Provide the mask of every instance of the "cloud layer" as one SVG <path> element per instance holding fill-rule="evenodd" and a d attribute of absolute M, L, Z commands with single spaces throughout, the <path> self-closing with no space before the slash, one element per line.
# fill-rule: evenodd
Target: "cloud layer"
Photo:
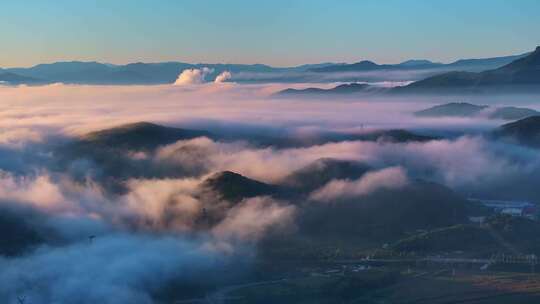
<path fill-rule="evenodd" d="M 327 202 L 342 199 L 352 198 L 365 195 L 378 190 L 385 189 L 393 189 L 402 187 L 407 184 L 408 180 L 406 174 L 402 168 L 398 167 L 390 167 L 373 172 L 369 172 L 357 180 L 334 180 L 323 186 L 322 188 L 315 191 L 309 197 L 314 200 Z"/>
<path fill-rule="evenodd" d="M 273 234 L 293 231 L 303 203 L 330 206 L 334 204 L 318 204 L 314 201 L 330 202 L 367 195 L 378 190 L 397 189 L 416 179 L 441 183 L 465 195 L 506 196 L 513 199 L 532 199 L 539 196 L 534 181 L 540 179 L 540 153 L 536 150 L 493 141 L 481 134 L 501 122 L 484 119 L 424 119 L 413 117 L 410 112 L 426 106 L 411 99 L 401 100 L 273 100 L 268 96 L 284 87 L 280 85 L 187 85 L 204 83 L 211 70 L 184 70 L 177 81 L 180 86 L 86 86 L 0 87 L 0 198 L 0 208 L 11 211 L 1 213 L 38 236 L 18 257 L 0 257 L 0 299 L 14 304 L 19 296 L 28 296 L 28 303 L 74 302 L 85 303 L 153 303 L 152 295 L 159 287 L 175 281 L 188 283 L 198 280 L 197 273 L 205 274 L 235 260 L 235 255 L 250 257 L 261 239 Z M 335 179 L 305 197 L 295 197 L 296 201 L 266 196 L 257 196 L 231 202 L 201 187 L 207 177 L 216 172 L 229 170 L 260 181 L 279 185 L 292 173 L 323 157 L 366 163 L 372 170 L 356 180 Z M 146 121 L 186 128 L 209 130 L 213 136 L 178 141 L 152 151 L 102 152 L 106 159 L 83 154 L 61 159 L 60 149 L 86 132 L 137 121 Z M 373 130 L 406 128 L 422 134 L 443 134 L 449 137 L 426 142 L 395 143 L 382 141 L 341 140 L 316 141 L 331 134 L 362 134 Z M 231 75 L 222 72 L 214 82 L 228 81 Z M 115 191 L 110 190 L 112 183 L 122 189 Z"/>

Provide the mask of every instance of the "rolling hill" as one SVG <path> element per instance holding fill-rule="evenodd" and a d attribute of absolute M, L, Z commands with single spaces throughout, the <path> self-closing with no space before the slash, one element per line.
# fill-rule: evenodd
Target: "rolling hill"
<path fill-rule="evenodd" d="M 310 69 L 314 72 L 325 73 L 379 71 L 395 71 L 418 70 L 459 70 L 472 72 L 497 68 L 503 66 L 527 55 L 528 53 L 525 54 L 477 59 L 461 59 L 448 64 L 438 63 L 423 59 L 417 60 L 408 60 L 398 64 L 380 64 L 367 60 L 362 61 L 350 64 L 339 64 Z"/>
<path fill-rule="evenodd" d="M 419 229 L 431 229 L 449 226 L 466 222 L 466 200 L 448 188 L 435 183 L 420 181 L 414 181 L 402 188 L 376 191 L 366 196 L 346 199 L 329 204 L 312 203 L 306 206 L 299 225 L 304 233 L 311 235 L 340 237 L 345 239 L 352 236 L 367 240 L 377 240 L 382 243 L 385 241 L 396 240 L 405 236 L 407 232 L 413 232 Z"/>
<path fill-rule="evenodd" d="M 534 51 L 526 56 L 515 60 L 510 63 L 499 68 L 476 73 L 459 71 L 445 73 L 427 78 L 423 80 L 417 81 L 406 86 L 394 88 L 391 92 L 398 93 L 439 93 L 450 92 L 469 93 L 473 92 L 477 93 L 500 92 L 526 92 L 530 91 L 537 92 L 540 88 L 540 47 L 537 47 Z"/>
<path fill-rule="evenodd" d="M 203 191 L 210 191 L 218 195 L 220 199 L 222 199 L 233 202 L 237 202 L 243 199 L 258 196 L 270 196 L 277 195 L 283 190 L 276 186 L 268 184 L 249 178 L 237 173 L 229 171 L 224 171 L 222 172 L 218 172 L 205 179 L 201 186 Z"/>
<path fill-rule="evenodd" d="M 399 251 L 412 251 L 420 253 L 431 253 L 461 251 L 465 251 L 469 254 L 488 257 L 495 253 L 503 253 L 515 254 L 516 252 L 540 254 L 540 223 L 526 218 L 514 217 L 507 215 L 497 215 L 487 219 L 485 224 L 481 226 L 468 224 L 464 224 L 437 229 L 430 231 L 417 234 L 399 241 L 393 247 Z"/>
<path fill-rule="evenodd" d="M 83 136 L 79 140 L 79 144 L 90 145 L 96 147 L 105 147 L 117 149 L 125 149 L 144 150 L 153 149 L 161 145 L 173 143 L 179 140 L 182 140 L 205 136 L 209 137 L 211 134 L 205 131 L 167 127 L 147 122 L 138 122 L 89 133 Z"/>
<path fill-rule="evenodd" d="M 12 73 L 21 77 L 16 84 L 35 84 L 61 82 L 68 84 L 114 84 L 118 85 L 139 84 L 172 84 L 183 69 L 208 67 L 213 71 L 207 76 L 210 81 L 225 70 L 233 74 L 233 82 L 330 82 L 341 81 L 345 82 L 360 81 L 382 81 L 385 77 L 376 77 L 365 75 L 361 77 L 351 76 L 335 77 L 341 72 L 350 73 L 381 71 L 385 72 L 422 71 L 421 74 L 398 78 L 402 80 L 414 80 L 446 71 L 457 70 L 475 72 L 497 68 L 525 55 L 518 55 L 483 59 L 462 59 L 449 64 L 436 63 L 426 60 L 408 60 L 398 64 L 378 64 L 367 60 L 351 64 L 322 63 L 285 67 L 274 67 L 262 64 L 230 64 L 167 62 L 148 63 L 138 62 L 120 65 L 96 62 L 69 61 L 39 64 L 35 66 L 26 68 L 9 68 L 0 70 L 0 74 L 5 73 Z M 38 83 L 33 79 L 39 79 Z"/>
<path fill-rule="evenodd" d="M 352 83 L 346 84 L 339 85 L 333 88 L 327 89 L 317 88 L 295 89 L 290 88 L 277 92 L 275 96 L 283 97 L 294 96 L 317 96 L 347 94 L 362 93 L 366 93 L 375 89 L 371 86 L 367 84 L 359 83 Z"/>
<path fill-rule="evenodd" d="M 532 116 L 511 123 L 505 124 L 501 126 L 492 132 L 492 135 L 496 138 L 511 142 L 528 146 L 536 148 L 540 148 L 540 116 Z"/>
<path fill-rule="evenodd" d="M 60 143 L 54 148 L 55 160 L 55 169 L 59 171 L 68 172 L 75 180 L 83 182 L 89 175 L 109 191 L 116 193 L 121 193 L 126 190 L 124 183 L 127 179 L 134 178 L 177 177 L 189 175 L 200 175 L 202 168 L 170 165 L 166 166 L 158 166 L 148 159 L 135 159 L 130 156 L 132 151 L 143 151 L 147 153 L 151 153 L 160 146 L 170 144 L 180 140 L 190 139 L 202 136 L 211 136 L 209 132 L 204 131 L 167 127 L 146 122 L 139 122 L 119 126 L 89 133 L 66 143 Z"/>
<path fill-rule="evenodd" d="M 207 67 L 213 71 L 208 76 L 208 80 L 212 80 L 219 74 L 226 71 L 236 74 L 245 74 L 245 77 L 239 77 L 239 80 L 250 81 L 250 75 L 266 74 L 268 79 L 278 79 L 286 74 L 285 78 L 296 77 L 293 73 L 305 72 L 312 68 L 323 67 L 332 64 L 328 63 L 302 65 L 293 67 L 273 67 L 261 64 L 222 64 L 204 63 L 194 64 L 182 62 L 169 62 L 147 63 L 140 62 L 118 65 L 97 62 L 67 61 L 42 64 L 27 68 L 12 68 L 0 70 L 0 73 L 13 73 L 27 79 L 24 83 L 31 82 L 33 78 L 39 79 L 43 82 L 59 82 L 71 84 L 172 84 L 183 70 L 187 69 Z"/>
<path fill-rule="evenodd" d="M 327 183 L 334 179 L 357 179 L 372 168 L 365 164 L 355 161 L 351 161 L 328 158 L 321 158 L 306 166 L 289 174 L 281 183 L 285 185 L 301 191 L 310 192 L 325 185 Z"/>
<path fill-rule="evenodd" d="M 4 83 L 9 85 L 28 84 L 36 84 L 47 83 L 37 78 L 35 78 L 26 76 L 22 76 L 11 72 L 2 72 L 0 69 L 0 84 Z"/>
<path fill-rule="evenodd" d="M 467 103 L 448 103 L 446 104 L 438 105 L 422 110 L 414 112 L 414 116 L 425 117 L 480 117 L 483 113 L 485 117 L 492 119 L 511 120 L 516 120 L 540 114 L 540 112 L 527 108 L 509 106 L 497 107 L 492 107 L 485 105 L 478 105 Z"/>
<path fill-rule="evenodd" d="M 490 113 L 489 117 L 494 119 L 511 120 L 517 120 L 525 118 L 532 116 L 540 115 L 540 112 L 532 109 L 519 107 L 514 107 L 508 106 L 510 107 L 501 107 Z"/>
<path fill-rule="evenodd" d="M 483 110 L 487 109 L 487 106 L 481 105 L 476 105 L 468 103 L 446 103 L 448 104 L 438 105 L 419 111 L 413 113 L 417 116 L 424 117 L 443 117 L 447 116 L 464 117 L 468 117 L 476 115 Z"/>

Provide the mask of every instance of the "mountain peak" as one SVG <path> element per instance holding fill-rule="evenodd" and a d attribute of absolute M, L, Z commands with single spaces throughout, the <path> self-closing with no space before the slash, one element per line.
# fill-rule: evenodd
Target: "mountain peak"
<path fill-rule="evenodd" d="M 152 149 L 162 145 L 170 144 L 179 140 L 191 139 L 196 137 L 207 136 L 211 134 L 205 131 L 185 129 L 176 128 L 163 126 L 148 122 L 136 122 L 121 125 L 116 127 L 92 132 L 80 137 L 83 142 L 89 143 L 115 148 L 143 149 Z"/>
<path fill-rule="evenodd" d="M 403 66 L 415 66 L 426 65 L 435 64 L 432 61 L 423 59 L 412 59 L 405 61 L 398 64 L 398 65 Z"/>
<path fill-rule="evenodd" d="M 363 60 L 361 61 L 356 63 L 356 65 L 370 66 L 374 66 L 378 65 L 374 62 L 369 60 Z"/>
<path fill-rule="evenodd" d="M 537 148 L 540 148 L 540 116 L 532 116 L 513 122 L 505 124 L 501 126 L 492 133 L 498 138 L 503 138 L 511 141 L 517 143 Z"/>
<path fill-rule="evenodd" d="M 458 117 L 467 117 L 477 115 L 481 111 L 488 107 L 484 105 L 477 105 L 469 103 L 463 102 L 452 102 L 449 103 L 438 105 L 422 110 L 413 113 L 417 116 L 430 117 L 442 117 L 446 116 L 451 117 L 451 116 Z"/>
<path fill-rule="evenodd" d="M 240 174 L 230 171 L 224 171 L 215 173 L 203 181 L 203 188 L 216 192 L 224 199 L 230 201 L 240 201 L 241 199 L 263 195 L 271 195 L 276 193 L 277 189 L 276 187 L 244 176 Z"/>

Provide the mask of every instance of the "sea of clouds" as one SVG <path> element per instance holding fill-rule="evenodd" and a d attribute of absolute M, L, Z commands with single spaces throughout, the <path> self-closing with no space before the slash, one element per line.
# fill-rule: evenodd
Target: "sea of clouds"
<path fill-rule="evenodd" d="M 142 86 L 89 86 L 67 85 L 0 87 L 0 206 L 5 213 L 37 229 L 50 238 L 44 244 L 21 255 L 0 257 L 0 299 L 7 303 L 152 303 L 155 293 L 171 282 L 185 282 L 186 286 L 239 260 L 248 261 L 256 249 L 256 242 L 271 231 L 293 229 L 297 207 L 294 203 L 267 197 L 254 197 L 234 205 L 215 197 L 202 195 L 198 190 L 205 179 L 216 172 L 228 170 L 268 183 L 280 183 L 292 172 L 322 158 L 361 161 L 374 170 L 357 180 L 334 180 L 311 193 L 309 199 L 316 203 L 330 203 L 334 200 L 365 195 L 378 189 L 400 188 L 416 178 L 443 184 L 465 195 L 534 199 L 538 194 L 532 181 L 540 176 L 540 153 L 536 150 L 494 141 L 483 135 L 504 122 L 481 118 L 430 119 L 413 117 L 412 112 L 435 102 L 424 98 L 389 99 L 361 97 L 343 100 L 332 98 L 315 100 L 272 98 L 274 93 L 289 86 L 281 84 L 243 85 L 227 82 L 232 76 L 226 71 L 213 80 L 206 79 L 211 70 L 198 69 L 182 71 L 174 85 Z M 130 162 L 144 164 L 145 170 L 155 172 L 152 177 L 136 176 L 125 179 L 122 193 L 110 193 L 100 176 L 108 174 L 100 165 L 83 159 L 59 169 L 55 162 L 55 147 L 72 141 L 87 132 L 138 121 L 147 121 L 170 126 L 206 130 L 232 138 L 226 141 L 204 137 L 181 141 L 160 147 L 154 151 L 131 151 L 126 157 Z M 398 143 L 351 140 L 285 147 L 254 144 L 251 138 L 288 136 L 309 139 L 328 133 L 358 134 L 373 130 L 402 128 L 430 136 L 451 133 L 451 137 L 425 142 Z M 202 212 L 212 212 L 218 219 L 215 224 L 202 230 L 197 220 Z M 517 186 L 520 191 L 502 191 L 500 185 Z M 298 89 L 314 84 L 295 84 Z"/>

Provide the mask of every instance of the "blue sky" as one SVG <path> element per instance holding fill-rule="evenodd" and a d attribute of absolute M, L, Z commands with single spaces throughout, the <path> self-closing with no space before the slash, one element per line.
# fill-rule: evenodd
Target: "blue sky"
<path fill-rule="evenodd" d="M 199 62 L 264 63 L 281 66 L 330 61 L 339 62 L 353 62 L 365 59 L 388 63 L 414 58 L 422 58 L 446 62 L 461 58 L 484 57 L 522 53 L 540 45 L 540 1 L 536 0 L 430 0 L 334 0 L 270 0 L 266 1 L 244 0 L 178 0 L 88 0 L 84 1 L 62 0 L 2 0 L 0 7 L 1 48 L 0 67 L 24 66 L 63 60 L 93 60 L 113 63 L 171 61 Z"/>

